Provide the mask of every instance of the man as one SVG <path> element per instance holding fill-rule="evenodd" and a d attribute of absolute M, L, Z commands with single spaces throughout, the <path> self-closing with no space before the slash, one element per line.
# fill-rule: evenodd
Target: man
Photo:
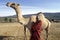
<path fill-rule="evenodd" d="M 41 40 L 40 35 L 42 30 L 41 25 L 42 25 L 42 21 L 37 18 L 39 17 L 36 17 L 37 21 L 36 22 L 32 22 L 33 26 L 32 24 L 31 31 L 31 36 L 30 40 Z"/>

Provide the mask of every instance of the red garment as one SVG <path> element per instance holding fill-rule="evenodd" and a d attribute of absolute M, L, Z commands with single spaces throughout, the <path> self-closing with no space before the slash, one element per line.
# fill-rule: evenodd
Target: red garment
<path fill-rule="evenodd" d="M 34 23 L 34 24 L 31 29 L 31 36 L 30 40 L 41 40 L 40 35 L 42 30 L 41 25 L 42 25 L 42 21 L 40 19 L 38 22 Z"/>

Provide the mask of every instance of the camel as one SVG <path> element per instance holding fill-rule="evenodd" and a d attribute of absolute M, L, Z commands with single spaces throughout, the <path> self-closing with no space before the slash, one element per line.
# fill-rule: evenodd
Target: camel
<path fill-rule="evenodd" d="M 32 19 L 35 23 L 36 19 L 36 16 L 32 16 L 29 18 L 24 18 L 21 13 L 20 6 L 19 4 L 13 3 L 10 2 L 10 4 L 8 1 L 7 6 L 11 7 L 16 11 L 18 22 L 23 25 L 24 25 L 24 33 L 26 38 L 26 27 L 30 30 L 31 28 L 31 24 L 32 20 L 31 22 Z M 28 39 L 24 39 L 26 40 Z"/>
<path fill-rule="evenodd" d="M 45 29 L 46 33 L 46 39 L 44 40 L 48 40 L 48 28 L 50 28 L 51 24 L 51 22 L 46 18 L 42 12 L 38 13 L 37 16 L 38 20 L 41 20 L 42 22 L 42 30 Z"/>
<path fill-rule="evenodd" d="M 36 16 L 35 15 L 28 18 L 24 18 L 21 13 L 20 6 L 19 4 L 8 2 L 7 5 L 8 6 L 12 8 L 16 11 L 18 22 L 22 25 L 24 25 L 24 32 L 26 38 L 26 35 L 26 27 L 30 30 L 31 30 L 32 22 L 36 22 Z M 42 24 L 42 29 L 46 29 L 46 32 L 47 34 L 48 32 L 48 27 L 50 27 L 50 24 L 49 19 L 48 21 L 42 13 L 40 14 L 38 13 L 37 15 L 38 19 L 41 19 L 43 23 Z M 27 40 L 25 37 L 25 39 L 23 40 Z M 46 37 L 46 40 L 48 39 Z M 48 34 L 47 35 L 48 38 Z"/>

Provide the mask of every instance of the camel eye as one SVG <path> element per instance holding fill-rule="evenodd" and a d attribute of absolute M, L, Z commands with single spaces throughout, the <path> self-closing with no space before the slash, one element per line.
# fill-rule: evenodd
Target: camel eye
<path fill-rule="evenodd" d="M 15 5 L 15 3 L 11 4 L 14 5 Z"/>

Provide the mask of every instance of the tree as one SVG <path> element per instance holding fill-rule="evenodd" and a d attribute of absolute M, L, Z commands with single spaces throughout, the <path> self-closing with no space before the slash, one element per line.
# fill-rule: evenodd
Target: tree
<path fill-rule="evenodd" d="M 10 17 L 9 22 L 12 22 L 12 19 Z"/>
<path fill-rule="evenodd" d="M 4 19 L 5 22 L 8 22 L 8 18 L 6 16 Z"/>

